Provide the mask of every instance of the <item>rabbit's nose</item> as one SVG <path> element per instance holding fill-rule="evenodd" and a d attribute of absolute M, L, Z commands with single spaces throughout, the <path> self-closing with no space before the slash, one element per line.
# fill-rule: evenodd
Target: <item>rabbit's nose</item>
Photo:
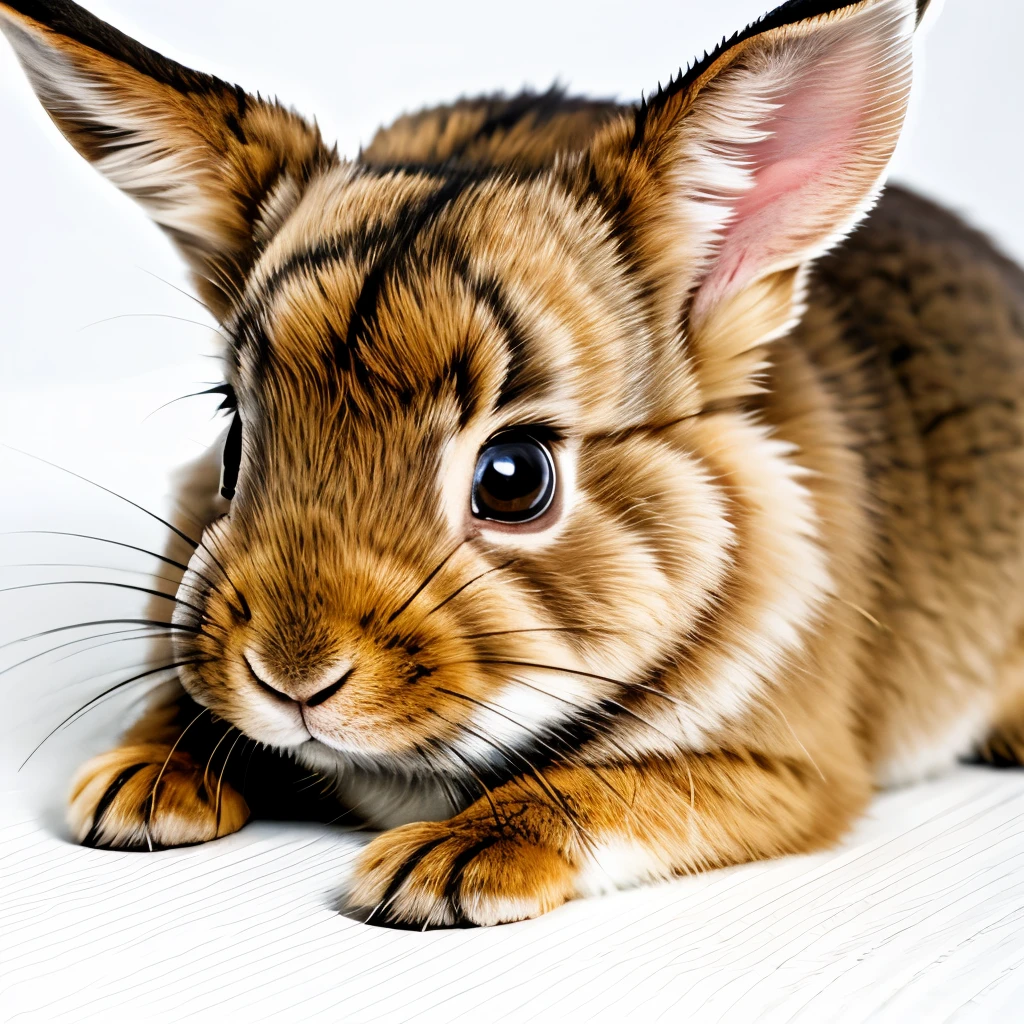
<path fill-rule="evenodd" d="M 305 698 L 302 702 L 308 707 L 314 707 L 325 702 L 337 693 L 348 680 L 354 670 L 350 667 L 345 670 L 341 676 L 332 683 L 310 696 Z"/>
<path fill-rule="evenodd" d="M 333 663 L 303 678 L 283 678 L 272 670 L 255 651 L 247 650 L 244 655 L 245 661 L 254 680 L 262 690 L 279 700 L 297 703 L 307 707 L 315 707 L 324 703 L 334 696 L 349 679 L 353 672 L 353 665 L 347 660 Z"/>

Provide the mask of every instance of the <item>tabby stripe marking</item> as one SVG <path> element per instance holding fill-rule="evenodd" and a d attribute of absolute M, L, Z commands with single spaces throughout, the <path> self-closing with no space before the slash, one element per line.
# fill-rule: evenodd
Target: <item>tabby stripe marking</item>
<path fill-rule="evenodd" d="M 120 791 L 129 780 L 142 769 L 147 766 L 146 763 L 138 763 L 123 770 L 109 785 L 98 803 L 94 812 L 93 823 L 88 834 L 82 842 L 83 846 L 95 848 L 98 844 L 100 827 L 105 814 Z"/>

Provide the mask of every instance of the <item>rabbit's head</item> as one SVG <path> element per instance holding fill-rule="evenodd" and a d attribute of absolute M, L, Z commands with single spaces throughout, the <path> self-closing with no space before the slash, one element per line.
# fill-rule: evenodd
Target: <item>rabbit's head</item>
<path fill-rule="evenodd" d="M 620 757 L 653 755 L 667 743 L 700 744 L 753 701 L 810 627 L 829 586 L 828 558 L 815 541 L 816 512 L 787 451 L 750 412 L 774 340 L 795 324 L 809 262 L 847 232 L 875 197 L 905 114 L 915 5 L 911 0 L 799 1 L 742 33 L 640 104 L 605 116 L 585 145 L 559 154 L 541 168 L 383 165 L 342 161 L 294 114 L 156 55 L 66 3 L 0 4 L 0 17 L 52 118 L 85 156 L 145 206 L 182 249 L 231 342 L 225 356 L 234 420 L 224 448 L 224 513 L 209 526 L 178 592 L 182 680 L 195 699 L 258 740 L 324 762 L 480 781 L 597 742 Z M 674 672 L 673 699 L 664 698 L 663 673 Z"/>

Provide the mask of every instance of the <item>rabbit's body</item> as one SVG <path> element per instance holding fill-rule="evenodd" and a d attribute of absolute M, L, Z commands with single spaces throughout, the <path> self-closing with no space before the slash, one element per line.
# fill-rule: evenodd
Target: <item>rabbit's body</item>
<path fill-rule="evenodd" d="M 823 633 L 828 650 L 846 633 L 859 636 L 851 688 L 866 752 L 879 783 L 910 782 L 949 767 L 957 758 L 972 754 L 997 722 L 1024 733 L 1024 717 L 1017 723 L 1016 692 L 1024 699 L 1024 525 L 1019 521 L 1024 511 L 1024 272 L 956 216 L 911 192 L 891 185 L 852 236 L 815 265 L 804 319 L 787 338 L 775 343 L 760 409 L 779 437 L 797 446 L 827 536 L 826 549 L 847 554 L 847 590 L 838 596 L 855 618 Z M 369 163 L 544 167 L 566 151 L 581 149 L 622 107 L 549 94 L 465 102 L 408 116 L 381 130 L 360 156 Z"/>
<path fill-rule="evenodd" d="M 1024 722 L 1016 709 L 1022 685 L 1022 507 L 1024 472 L 1021 399 L 1024 387 L 1024 273 L 950 213 L 907 191 L 889 189 L 855 235 L 818 264 L 807 316 L 780 350 L 772 390 L 783 402 L 766 399 L 765 412 L 794 442 L 815 450 L 807 435 L 783 425 L 792 401 L 799 409 L 807 399 L 800 376 L 812 366 L 856 458 L 857 488 L 830 495 L 844 505 L 861 493 L 871 540 L 866 563 L 854 571 L 869 582 L 864 651 L 856 687 L 868 754 L 880 783 L 909 782 L 949 767 L 955 759 L 978 751 L 988 758 L 1019 743 Z M 812 467 L 825 479 L 836 474 L 836 463 L 826 449 Z M 788 366 L 797 377 L 784 385 Z"/>
<path fill-rule="evenodd" d="M 1024 750 L 1022 628 L 1024 277 L 977 235 L 927 201 L 893 188 L 847 241 L 835 245 L 871 205 L 899 131 L 908 92 L 914 0 L 792 0 L 635 108 L 547 95 L 469 102 L 401 119 L 345 164 L 296 116 L 144 50 L 67 3 L 0 3 L 0 16 L 52 117 L 80 151 L 146 205 L 191 260 L 202 293 L 231 336 L 225 390 L 237 404 L 224 451 L 223 503 L 209 462 L 186 483 L 209 511 L 174 613 L 182 678 L 115 750 L 85 765 L 72 793 L 71 828 L 87 843 L 134 848 L 214 839 L 256 814 L 351 811 L 384 828 L 357 866 L 352 902 L 415 924 L 490 923 L 532 916 L 576 895 L 692 870 L 823 847 L 847 830 L 878 782 L 919 779 L 977 748 L 991 761 L 1016 761 Z M 288 754 L 231 760 L 252 738 Z"/>

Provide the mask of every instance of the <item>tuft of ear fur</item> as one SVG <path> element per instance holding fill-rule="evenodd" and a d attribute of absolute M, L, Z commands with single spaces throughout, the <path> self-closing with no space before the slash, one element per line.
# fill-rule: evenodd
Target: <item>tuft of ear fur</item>
<path fill-rule="evenodd" d="M 875 201 L 905 116 L 910 91 L 912 38 L 920 5 L 914 0 L 792 0 L 727 42 L 597 137 L 589 155 L 589 166 L 616 213 L 650 294 L 658 327 L 670 337 L 684 337 L 707 404 L 754 392 L 766 342 L 789 330 L 800 313 L 806 264 L 843 238 Z"/>
<path fill-rule="evenodd" d="M 0 23 L 48 114 L 76 149 L 122 190 L 140 202 L 181 249 L 195 274 L 202 297 L 222 319 L 237 294 L 260 249 L 291 210 L 311 177 L 338 160 L 325 146 L 317 129 L 294 113 L 211 76 L 192 71 L 142 45 L 67 0 L 12 0 L 0 3 Z"/>

